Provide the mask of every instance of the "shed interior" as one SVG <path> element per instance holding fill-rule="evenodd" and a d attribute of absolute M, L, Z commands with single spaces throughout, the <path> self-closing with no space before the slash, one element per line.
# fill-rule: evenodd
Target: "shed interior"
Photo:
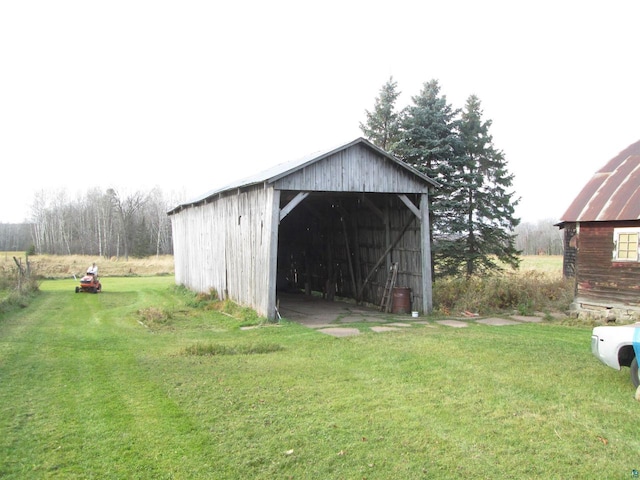
<path fill-rule="evenodd" d="M 420 223 L 412 212 L 393 194 L 326 192 L 313 192 L 280 221 L 278 238 L 277 293 L 297 293 L 309 295 L 320 295 L 330 301 L 338 297 L 355 300 L 359 303 L 379 305 L 391 264 L 395 262 L 398 266 L 397 286 L 413 287 L 413 301 L 420 306 L 422 301 L 419 286 L 422 280 L 421 269 Z M 294 191 L 281 191 L 280 207 L 284 208 L 298 193 Z M 419 205 L 419 195 L 407 195 L 414 205 Z"/>

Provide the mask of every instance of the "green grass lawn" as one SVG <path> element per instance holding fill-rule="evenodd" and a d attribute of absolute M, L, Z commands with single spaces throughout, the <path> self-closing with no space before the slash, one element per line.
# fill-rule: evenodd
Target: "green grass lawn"
<path fill-rule="evenodd" d="M 241 331 L 244 322 L 196 304 L 193 297 L 172 287 L 173 277 L 105 278 L 103 294 L 74 294 L 74 281 L 47 281 L 30 306 L 0 319 L 0 478 L 280 479 L 558 478 L 630 478 L 632 469 L 640 469 L 640 409 L 626 369 L 620 373 L 600 365 L 590 352 L 590 328 L 564 326 L 550 323 L 497 327 L 473 324 L 462 330 L 431 324 L 393 332 L 336 339 L 291 322 Z"/>

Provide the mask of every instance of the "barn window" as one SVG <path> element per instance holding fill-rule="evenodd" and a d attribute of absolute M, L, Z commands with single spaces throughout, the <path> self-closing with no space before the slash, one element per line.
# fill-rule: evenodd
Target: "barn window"
<path fill-rule="evenodd" d="M 616 228 L 614 231 L 614 244 L 613 261 L 632 261 L 637 262 L 639 259 L 639 246 L 640 230 L 631 228 Z"/>

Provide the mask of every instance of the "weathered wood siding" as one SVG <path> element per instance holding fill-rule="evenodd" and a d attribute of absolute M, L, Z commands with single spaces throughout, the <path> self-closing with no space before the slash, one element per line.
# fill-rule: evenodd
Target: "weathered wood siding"
<path fill-rule="evenodd" d="M 581 222 L 579 226 L 576 272 L 577 292 L 576 302 L 601 304 L 606 305 L 624 305 L 634 307 L 640 306 L 640 262 L 616 262 L 612 260 L 614 228 L 621 227 L 638 227 L 640 222 Z"/>
<path fill-rule="evenodd" d="M 388 266 L 393 262 L 398 263 L 397 287 L 407 287 L 411 289 L 412 301 L 412 308 L 422 311 L 423 307 L 421 230 L 420 223 L 413 213 L 408 210 L 397 198 L 389 197 L 388 204 L 385 208 L 389 219 L 389 228 L 387 229 L 383 221 L 374 215 L 364 215 L 358 218 L 361 231 L 359 237 L 362 243 L 358 246 L 363 276 L 369 273 L 391 242 L 395 241 L 408 222 L 409 226 L 393 249 L 389 252 L 388 257 L 378 268 L 376 273 L 364 290 L 364 299 L 370 303 L 379 304 L 388 275 Z"/>
<path fill-rule="evenodd" d="M 564 226 L 564 237 L 563 273 L 564 278 L 575 278 L 578 246 L 577 226 L 576 223 L 569 223 Z"/>
<path fill-rule="evenodd" d="M 428 185 L 406 169 L 362 145 L 356 145 L 346 150 L 343 150 L 322 160 L 303 168 L 275 181 L 274 185 L 276 189 L 285 190 L 312 191 L 398 193 L 422 193 L 427 191 Z"/>
<path fill-rule="evenodd" d="M 255 309 L 260 314 L 272 319 L 275 314 L 276 278 L 288 282 L 287 276 L 295 279 L 297 288 L 319 290 L 378 304 L 387 276 L 389 262 L 399 262 L 398 285 L 411 288 L 414 309 L 429 311 L 431 306 L 430 250 L 429 246 L 427 196 L 431 181 L 388 156 L 362 138 L 328 154 L 272 169 L 225 190 L 215 191 L 171 211 L 173 234 L 176 282 L 203 293 L 215 288 L 220 296 Z"/>
<path fill-rule="evenodd" d="M 210 203 L 185 209 L 172 215 L 176 283 L 200 292 L 206 292 L 214 288 L 221 297 L 255 309 L 261 315 L 268 316 L 274 293 L 275 271 L 271 268 L 272 248 L 274 229 L 274 202 L 277 207 L 279 193 L 270 188 L 257 186 L 243 191 L 233 191 L 217 197 Z M 277 224 L 275 234 L 277 239 Z"/>

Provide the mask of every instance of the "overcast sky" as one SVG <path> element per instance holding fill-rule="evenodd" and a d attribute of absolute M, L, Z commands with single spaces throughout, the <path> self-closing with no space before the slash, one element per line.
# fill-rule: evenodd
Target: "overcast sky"
<path fill-rule="evenodd" d="M 365 109 L 371 110 L 382 85 L 393 75 L 402 94 L 397 107 L 407 106 L 425 82 L 436 78 L 451 105 L 460 108 L 471 93 L 480 98 L 486 119 L 491 119 L 494 145 L 504 151 L 520 202 L 517 213 L 524 221 L 557 220 L 595 171 L 630 144 L 640 140 L 639 42 L 637 35 L 640 5 L 637 0 L 599 2 L 557 1 L 333 1 L 108 1 L 0 1 L 0 222 L 18 222 L 27 218 L 37 191 L 65 189 L 72 199 L 93 187 L 116 188 L 124 192 L 155 187 L 190 198 L 260 170 L 359 137 Z"/>

